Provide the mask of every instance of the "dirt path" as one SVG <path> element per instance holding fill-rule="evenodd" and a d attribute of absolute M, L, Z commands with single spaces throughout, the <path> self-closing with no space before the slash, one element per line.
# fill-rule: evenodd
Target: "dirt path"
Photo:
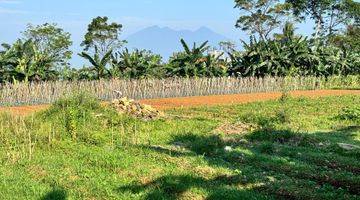
<path fill-rule="evenodd" d="M 141 100 L 141 103 L 147 104 L 162 110 L 180 107 L 212 106 L 213 105 L 236 104 L 246 103 L 259 101 L 272 100 L 281 97 L 281 92 L 270 92 L 268 93 L 256 93 L 246 94 L 224 95 L 209 96 L 189 97 L 174 98 L 156 99 Z M 291 96 L 296 97 L 301 97 L 301 96 L 313 98 L 318 97 L 330 96 L 347 95 L 351 94 L 356 95 L 360 95 L 360 90 L 317 90 L 315 91 L 296 91 L 290 92 Z M 36 106 L 32 106 L 10 107 L 0 107 L 0 112 L 4 111 L 12 113 L 18 115 L 27 115 L 39 110 L 46 109 L 49 105 L 40 105 Z"/>

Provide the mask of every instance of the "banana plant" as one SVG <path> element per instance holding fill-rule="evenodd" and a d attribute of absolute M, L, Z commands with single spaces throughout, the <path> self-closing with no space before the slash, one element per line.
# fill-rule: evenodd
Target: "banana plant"
<path fill-rule="evenodd" d="M 223 68 L 227 65 L 224 63 L 220 64 L 219 59 L 222 55 L 217 56 L 213 56 L 205 53 L 209 50 L 208 41 L 205 42 L 198 46 L 194 43 L 191 49 L 188 44 L 182 39 L 180 41 L 182 45 L 184 50 L 181 52 L 175 53 L 170 59 L 169 63 L 167 67 L 168 76 L 191 77 L 201 77 L 220 76 L 226 75 L 227 69 Z"/>
<path fill-rule="evenodd" d="M 113 66 L 112 70 L 113 76 L 125 78 L 141 78 L 139 79 L 146 78 L 162 78 L 164 75 L 163 71 L 162 58 L 160 55 L 154 54 L 151 51 L 135 49 L 135 50 L 131 52 L 126 48 L 121 52 L 117 52 L 113 55 L 112 62 L 112 66 Z"/>
<path fill-rule="evenodd" d="M 32 40 L 28 40 L 24 41 L 19 39 L 12 45 L 4 44 L 2 45 L 4 50 L 0 53 L 0 65 L 3 67 L 0 67 L 3 72 L 2 81 L 15 82 L 19 82 L 23 81 L 27 82 L 36 81 L 49 80 L 57 78 L 57 72 L 51 68 L 54 66 L 52 65 L 53 61 L 51 57 L 41 54 Z"/>
<path fill-rule="evenodd" d="M 89 55 L 87 52 L 83 52 L 79 54 L 78 55 L 89 61 L 92 65 L 92 66 L 91 70 L 95 72 L 96 74 L 96 78 L 99 79 L 105 78 L 109 74 L 109 70 L 107 69 L 107 65 L 109 64 L 112 58 L 112 55 L 113 51 L 111 50 L 107 51 L 103 57 L 100 57 L 100 54 L 97 47 L 95 47 L 95 52 L 93 56 Z"/>

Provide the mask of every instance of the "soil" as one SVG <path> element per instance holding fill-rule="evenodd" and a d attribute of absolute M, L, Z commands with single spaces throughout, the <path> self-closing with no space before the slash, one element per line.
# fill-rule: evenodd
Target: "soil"
<path fill-rule="evenodd" d="M 280 98 L 283 94 L 280 92 L 269 92 L 265 93 L 238 94 L 230 95 L 203 96 L 191 97 L 171 98 L 157 99 L 153 99 L 141 100 L 140 102 L 144 104 L 150 105 L 157 109 L 162 110 L 170 109 L 175 108 L 190 107 L 205 106 L 222 105 L 229 104 L 239 104 L 260 101 L 272 100 Z M 360 90 L 314 90 L 310 91 L 294 91 L 289 94 L 293 97 L 308 97 L 312 98 L 328 96 L 349 95 L 360 95 Z M 16 115 L 27 115 L 35 112 L 41 110 L 45 109 L 50 105 L 37 105 L 35 106 L 6 107 L 0 107 L 0 112 L 9 112 Z"/>

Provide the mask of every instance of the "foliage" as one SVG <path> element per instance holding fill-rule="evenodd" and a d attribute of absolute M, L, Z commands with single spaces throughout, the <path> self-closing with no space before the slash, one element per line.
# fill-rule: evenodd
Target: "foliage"
<path fill-rule="evenodd" d="M 240 28 L 244 31 L 248 31 L 252 34 L 258 34 L 261 40 L 265 41 L 265 40 L 269 39 L 270 34 L 276 29 L 280 27 L 284 23 L 284 19 L 289 16 L 290 4 L 282 3 L 278 0 L 235 0 L 235 8 L 239 8 L 242 13 L 236 24 L 236 27 Z"/>
<path fill-rule="evenodd" d="M 4 71 L 1 78 L 3 82 L 39 81 L 48 80 L 53 80 L 57 78 L 57 73 L 53 65 L 53 60 L 46 55 L 39 51 L 37 46 L 32 40 L 28 40 L 24 41 L 19 38 L 12 46 L 8 45 L 3 45 L 6 49 L 1 54 L 2 70 Z"/>
<path fill-rule="evenodd" d="M 340 48 L 349 52 L 360 52 L 360 27 L 358 26 L 348 26 L 345 32 L 346 33 L 335 35 L 329 38 L 331 44 L 332 44 Z"/>
<path fill-rule="evenodd" d="M 151 51 L 135 49 L 135 50 L 131 52 L 126 48 L 124 51 L 115 53 L 112 58 L 112 77 L 128 78 L 132 79 L 155 78 L 160 78 L 164 77 L 164 70 L 162 62 L 162 58 L 160 55 L 154 54 Z"/>
<path fill-rule="evenodd" d="M 292 0 L 285 1 L 273 0 L 255 0 L 249 1 L 235 0 L 235 8 L 240 9 L 241 13 L 236 26 L 250 32 L 250 43 L 243 42 L 244 50 L 237 52 L 235 44 L 229 41 L 224 41 L 219 43 L 221 51 L 211 51 L 207 42 L 191 47 L 182 39 L 181 44 L 185 50 L 173 54 L 167 63 L 163 62 L 161 56 L 146 50 L 120 50 L 126 41 L 120 39 L 123 25 L 116 23 L 109 23 L 107 17 L 98 17 L 93 19 L 81 45 L 85 49 L 79 55 L 92 65 L 79 68 L 70 67 L 67 63 L 73 53 L 68 49 L 72 44 L 69 34 L 55 24 L 31 25 L 23 33 L 24 38 L 17 41 L 13 44 L 3 44 L 0 53 L 0 84 L 11 83 L 56 80 L 92 80 L 118 78 L 132 79 L 182 77 L 211 77 L 238 76 L 246 77 L 253 76 L 259 77 L 270 76 L 308 76 L 327 77 L 337 75 L 356 75 L 360 73 L 359 25 L 360 13 L 360 4 L 352 0 L 328 0 L 314 1 Z M 300 18 L 304 19 L 309 16 L 317 22 L 316 37 L 304 37 L 295 34 L 296 27 L 294 23 Z M 229 54 L 230 59 L 223 57 L 223 53 Z"/>
<path fill-rule="evenodd" d="M 343 27 L 357 22 L 360 15 L 360 3 L 352 0 L 287 0 L 286 2 L 291 3 L 295 16 L 301 16 L 305 21 L 306 16 L 310 16 L 316 23 L 316 30 L 315 37 L 322 36 L 331 36 L 335 34 Z"/>
<path fill-rule="evenodd" d="M 331 45 L 326 46 L 303 37 L 295 35 L 294 30 L 290 23 L 284 27 L 283 34 L 275 34 L 275 39 L 266 41 L 257 41 L 255 37 L 251 37 L 249 45 L 244 42 L 245 52 L 237 52 L 230 54 L 232 61 L 232 66 L 229 73 L 239 76 L 255 76 L 259 77 L 270 76 L 292 76 L 296 75 L 305 76 L 322 76 L 341 75 L 358 74 L 360 65 L 359 52 L 357 51 L 348 51 L 345 49 L 341 49 Z"/>
<path fill-rule="evenodd" d="M 230 41 L 223 41 L 219 42 L 220 51 L 221 50 L 225 52 L 228 53 L 234 52 L 236 48 L 236 44 L 234 42 Z"/>
<path fill-rule="evenodd" d="M 341 119 L 346 120 L 360 121 L 360 107 L 358 106 L 354 106 L 356 107 L 346 107 L 342 109 L 339 115 L 340 120 Z"/>
<path fill-rule="evenodd" d="M 57 130 L 62 132 L 65 135 L 60 135 L 60 139 L 70 139 L 74 141 L 78 141 L 87 143 L 100 145 L 103 142 L 104 136 L 100 135 L 93 131 L 90 134 L 88 130 L 91 126 L 93 130 L 101 130 L 101 126 L 104 126 L 103 122 L 107 123 L 107 118 L 110 116 L 114 118 L 110 120 L 116 120 L 116 116 L 115 111 L 111 110 L 107 110 L 106 108 L 101 106 L 99 101 L 95 98 L 85 93 L 76 93 L 78 94 L 69 95 L 57 101 L 47 110 L 41 113 L 40 112 L 40 117 L 46 122 L 50 122 Z M 106 120 L 102 120 L 97 119 L 101 114 Z"/>
<path fill-rule="evenodd" d="M 70 33 L 66 32 L 55 24 L 51 24 L 45 23 L 46 24 L 36 26 L 28 25 L 27 30 L 23 33 L 25 40 L 31 40 L 34 44 L 41 55 L 47 58 L 51 64 L 56 66 L 63 65 L 67 65 L 68 60 L 72 57 L 72 53 L 69 49 L 72 44 L 71 37 Z"/>
<path fill-rule="evenodd" d="M 107 68 L 108 63 L 110 63 L 112 54 L 112 52 L 111 50 L 101 57 L 100 58 L 101 55 L 97 47 L 95 47 L 95 52 L 93 56 L 92 56 L 85 52 L 83 52 L 80 54 L 78 55 L 86 59 L 92 64 L 92 68 L 90 68 L 90 71 L 94 71 L 96 74 L 96 78 L 99 79 L 107 77 L 109 74 L 109 72 Z"/>
<path fill-rule="evenodd" d="M 167 72 L 168 76 L 185 77 L 218 77 L 225 76 L 227 72 L 227 68 L 226 63 L 218 59 L 223 55 L 211 55 L 209 52 L 206 56 L 206 52 L 209 48 L 207 40 L 198 47 L 195 42 L 192 48 L 188 47 L 190 46 L 181 38 L 181 43 L 185 51 L 176 53 L 170 58 L 169 63 L 167 67 Z"/>
<path fill-rule="evenodd" d="M 104 56 L 110 51 L 115 51 L 121 47 L 126 41 L 120 39 L 120 35 L 122 30 L 122 25 L 114 22 L 109 24 L 108 21 L 108 17 L 97 17 L 92 20 L 92 22 L 88 25 L 88 29 L 86 35 L 84 36 L 84 40 L 81 45 L 84 47 L 84 51 L 88 51 L 90 50 L 95 51 L 101 55 L 99 56 Z"/>

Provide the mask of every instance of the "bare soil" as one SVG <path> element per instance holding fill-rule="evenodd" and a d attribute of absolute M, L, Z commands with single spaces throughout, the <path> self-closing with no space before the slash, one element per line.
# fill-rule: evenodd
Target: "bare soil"
<path fill-rule="evenodd" d="M 206 106 L 222 105 L 229 104 L 239 104 L 260 101 L 272 100 L 280 98 L 283 94 L 280 92 L 268 92 L 266 93 L 237 94 L 231 95 L 202 96 L 190 97 L 173 98 L 155 99 L 151 99 L 141 100 L 140 102 L 144 104 L 150 105 L 157 109 L 162 110 L 170 109 L 174 108 Z M 307 97 L 312 98 L 328 96 L 349 95 L 360 95 L 360 90 L 314 90 L 310 91 L 293 91 L 289 93 L 292 97 Z M 17 115 L 27 115 L 35 112 L 41 110 L 48 108 L 49 105 L 38 105 L 34 106 L 28 106 L 6 107 L 0 107 L 0 112 L 8 112 Z"/>

